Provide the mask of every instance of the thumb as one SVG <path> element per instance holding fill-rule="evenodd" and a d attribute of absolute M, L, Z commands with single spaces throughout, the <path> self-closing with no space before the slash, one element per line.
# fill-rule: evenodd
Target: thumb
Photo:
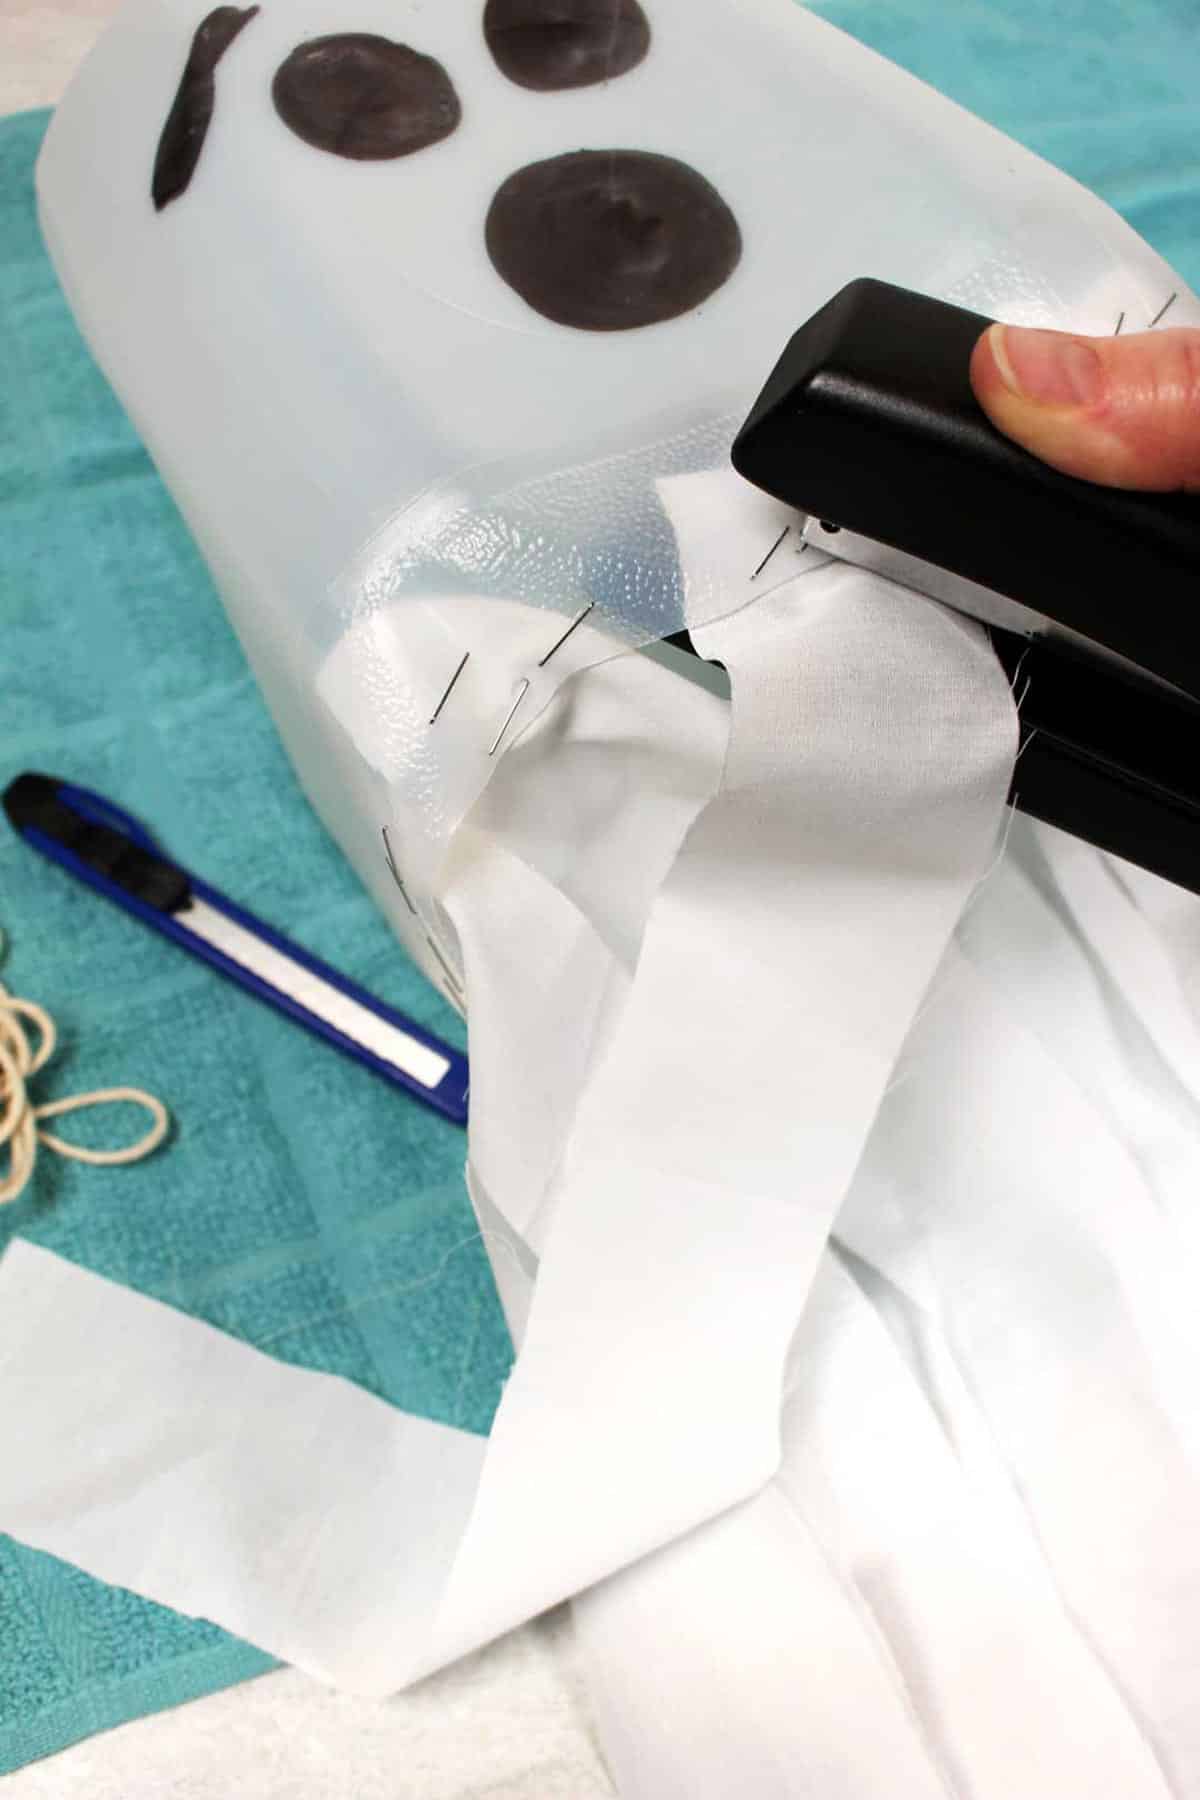
<path fill-rule="evenodd" d="M 1110 338 L 1087 338 L 1058 332 L 992 325 L 975 345 L 970 371 L 974 394 L 995 425 L 1038 457 L 1066 473 L 1109 486 L 1135 489 L 1200 491 L 1200 330 L 1178 328 Z"/>

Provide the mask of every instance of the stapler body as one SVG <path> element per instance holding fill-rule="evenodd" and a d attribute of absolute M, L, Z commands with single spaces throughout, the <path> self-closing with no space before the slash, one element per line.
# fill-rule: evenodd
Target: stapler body
<path fill-rule="evenodd" d="M 1127 492 L 1094 486 L 1051 469 L 996 430 L 976 402 L 968 379 L 971 351 L 990 319 L 874 280 L 851 283 L 793 336 L 734 442 L 732 464 L 745 479 L 802 513 L 804 538 L 815 547 L 928 595 L 986 625 L 1020 706 L 1020 746 L 1010 804 L 1200 893 L 1200 498 Z"/>

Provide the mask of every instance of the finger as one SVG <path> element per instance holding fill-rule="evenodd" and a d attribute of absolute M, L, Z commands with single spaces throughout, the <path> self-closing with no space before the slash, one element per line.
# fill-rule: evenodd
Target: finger
<path fill-rule="evenodd" d="M 997 427 L 1043 460 L 1072 475 L 1110 486 L 1143 489 L 1200 491 L 1200 329 L 1166 329 L 1127 336 L 1097 339 L 993 324 L 976 343 L 969 372 L 976 397 Z"/>

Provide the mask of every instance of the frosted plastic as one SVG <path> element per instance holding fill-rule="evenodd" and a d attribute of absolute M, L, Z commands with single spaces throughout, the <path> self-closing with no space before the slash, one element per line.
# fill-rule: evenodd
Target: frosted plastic
<path fill-rule="evenodd" d="M 319 810 L 425 965 L 439 869 L 448 840 L 505 750 L 567 676 L 623 649 L 730 613 L 772 585 L 719 557 L 684 580 L 660 497 L 662 482 L 723 466 L 731 433 L 792 330 L 850 278 L 871 274 L 1006 317 L 1100 331 L 1151 316 L 1176 288 L 1175 323 L 1200 316 L 1178 279 L 1108 208 L 1073 182 L 788 0 L 645 0 L 654 36 L 646 62 L 609 84 L 557 94 L 534 94 L 505 80 L 484 46 L 479 0 L 267 0 L 217 68 L 215 114 L 191 187 L 160 214 L 149 201 L 154 149 L 204 0 L 136 0 L 101 41 L 54 118 L 38 172 L 45 236 L 87 338 L 139 428 L 204 551 L 299 770 Z M 683 158 L 714 184 L 740 221 L 745 255 L 731 279 L 690 316 L 639 330 L 592 334 L 545 321 L 500 280 L 484 252 L 483 225 L 494 189 L 522 164 L 579 147 L 645 149 Z M 443 143 L 394 162 L 358 163 L 311 148 L 283 126 L 270 101 L 272 73 L 300 40 L 341 29 L 382 32 L 442 61 L 463 103 L 462 126 Z M 455 668 L 471 655 L 436 724 L 429 722 Z M 588 617 L 543 668 L 546 654 L 585 607 Z M 763 550 L 777 519 L 762 508 Z"/>

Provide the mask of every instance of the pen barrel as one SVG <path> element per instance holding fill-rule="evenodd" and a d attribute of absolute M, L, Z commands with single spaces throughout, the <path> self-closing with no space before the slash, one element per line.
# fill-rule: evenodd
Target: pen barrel
<path fill-rule="evenodd" d="M 10 822 L 29 845 L 108 899 L 226 977 L 455 1123 L 466 1124 L 469 1077 L 467 1058 L 161 854 L 137 823 L 98 797 L 47 776 L 29 773 L 17 777 L 4 792 L 3 805 Z"/>

